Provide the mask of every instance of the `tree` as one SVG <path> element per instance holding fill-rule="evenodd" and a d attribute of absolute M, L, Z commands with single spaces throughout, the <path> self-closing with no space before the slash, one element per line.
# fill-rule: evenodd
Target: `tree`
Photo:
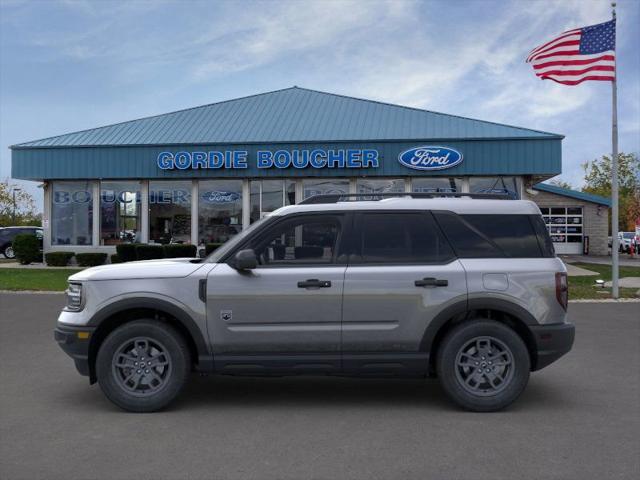
<path fill-rule="evenodd" d="M 0 227 L 14 225 L 33 225 L 37 226 L 41 225 L 41 214 L 37 212 L 33 197 L 23 189 L 15 193 L 15 206 L 14 203 L 14 188 L 18 188 L 16 184 L 11 184 L 6 180 L 0 182 Z M 14 206 L 15 208 L 15 220 L 14 217 Z"/>
<path fill-rule="evenodd" d="M 560 188 L 572 190 L 573 188 L 571 184 L 565 181 L 560 178 L 553 178 L 548 182 L 549 184 Z"/>
<path fill-rule="evenodd" d="M 619 230 L 624 231 L 634 231 L 636 218 L 640 217 L 640 161 L 635 153 L 630 154 L 620 153 L 618 157 L 619 201 Z M 582 164 L 585 172 L 585 185 L 582 191 L 607 197 L 611 197 L 611 157 L 605 155 L 601 158 Z"/>

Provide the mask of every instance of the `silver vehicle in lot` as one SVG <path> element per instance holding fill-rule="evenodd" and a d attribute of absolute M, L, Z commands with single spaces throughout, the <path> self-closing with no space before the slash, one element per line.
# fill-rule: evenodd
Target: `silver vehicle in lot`
<path fill-rule="evenodd" d="M 288 375 L 321 375 L 415 377 L 437 376 L 447 395 L 461 407 L 475 411 L 494 411 L 510 405 L 524 390 L 531 372 L 547 366 L 572 348 L 575 327 L 567 321 L 568 286 L 565 266 L 555 253 L 538 207 L 530 201 L 492 199 L 490 195 L 451 194 L 397 194 L 393 197 L 319 196 L 278 210 L 243 231 L 206 258 L 144 261 L 91 268 L 70 276 L 66 306 L 59 317 L 54 337 L 73 359 L 78 370 L 93 383 L 97 381 L 108 399 L 124 409 L 138 412 L 155 411 L 168 405 L 180 392 L 192 371 L 229 375 L 277 376 Z"/>

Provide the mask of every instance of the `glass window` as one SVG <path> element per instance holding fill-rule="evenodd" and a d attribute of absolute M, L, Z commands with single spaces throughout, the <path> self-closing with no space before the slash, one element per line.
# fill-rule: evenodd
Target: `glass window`
<path fill-rule="evenodd" d="M 218 243 L 224 243 L 242 230 L 242 180 L 212 180 L 199 182 L 199 190 L 198 209 L 199 225 L 198 240 L 199 244 Z"/>
<path fill-rule="evenodd" d="M 439 263 L 451 260 L 454 256 L 451 248 L 438 229 L 431 215 L 420 213 L 395 213 L 372 213 L 362 215 L 360 247 L 362 263 Z"/>
<path fill-rule="evenodd" d="M 503 194 L 515 199 L 519 198 L 517 187 L 516 178 L 514 177 L 469 177 L 469 183 L 470 193 L 478 193 Z"/>
<path fill-rule="evenodd" d="M 93 208 L 92 187 L 91 182 L 54 182 L 52 190 L 51 235 L 51 245 L 92 245 Z"/>
<path fill-rule="evenodd" d="M 140 212 L 141 202 L 139 182 L 102 182 L 100 193 L 100 219 L 101 224 L 100 237 L 100 245 L 113 245 L 121 243 L 128 243 L 140 241 L 139 235 L 140 231 Z"/>
<path fill-rule="evenodd" d="M 516 258 L 537 258 L 541 256 L 540 245 L 539 247 L 537 236 L 528 215 L 462 215 L 462 218 L 466 221 L 474 228 L 492 241 L 504 252 L 506 256 Z"/>
<path fill-rule="evenodd" d="M 412 191 L 418 193 L 433 193 L 435 192 L 450 193 L 462 192 L 462 178 L 428 177 L 414 177 L 412 180 Z"/>
<path fill-rule="evenodd" d="M 259 236 L 249 247 L 254 249 L 261 265 L 322 264 L 334 263 L 337 240 L 341 225 L 339 216 L 331 215 L 312 215 L 303 217 L 297 217 L 281 222 L 263 236 Z"/>
<path fill-rule="evenodd" d="M 303 180 L 303 198 L 305 199 L 312 196 L 330 194 L 349 194 L 349 179 L 332 179 L 328 178 L 326 179 L 307 179 Z"/>
<path fill-rule="evenodd" d="M 283 206 L 295 204 L 295 180 L 286 179 L 288 180 L 254 180 L 250 182 L 250 207 L 251 205 L 250 216 L 251 222 L 256 221 L 267 213 L 274 211 Z"/>
<path fill-rule="evenodd" d="M 436 212 L 434 215 L 449 241 L 450 241 L 458 257 L 465 258 L 489 258 L 504 257 L 504 254 L 482 234 L 472 228 L 456 214 L 447 212 Z"/>
<path fill-rule="evenodd" d="M 191 239 L 191 181 L 150 181 L 149 186 L 149 240 L 153 243 L 189 243 Z"/>
<path fill-rule="evenodd" d="M 405 183 L 404 179 L 374 179 L 356 179 L 356 189 L 357 193 L 403 193 L 405 190 Z"/>

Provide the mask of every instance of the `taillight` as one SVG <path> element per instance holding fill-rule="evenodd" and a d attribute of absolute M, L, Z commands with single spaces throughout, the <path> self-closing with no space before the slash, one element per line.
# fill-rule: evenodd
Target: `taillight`
<path fill-rule="evenodd" d="M 568 304 L 568 281 L 566 272 L 558 272 L 555 274 L 556 292 L 556 296 L 557 300 L 562 307 L 566 312 Z"/>

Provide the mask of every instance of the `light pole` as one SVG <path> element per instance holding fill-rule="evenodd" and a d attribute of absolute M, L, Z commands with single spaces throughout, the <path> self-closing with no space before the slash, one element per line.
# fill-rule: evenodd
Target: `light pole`
<path fill-rule="evenodd" d="M 16 200 L 16 192 L 19 192 L 23 189 L 19 188 L 15 188 L 14 186 L 13 190 L 12 195 L 13 193 L 13 222 L 15 226 L 16 220 L 16 209 L 17 205 Z"/>

